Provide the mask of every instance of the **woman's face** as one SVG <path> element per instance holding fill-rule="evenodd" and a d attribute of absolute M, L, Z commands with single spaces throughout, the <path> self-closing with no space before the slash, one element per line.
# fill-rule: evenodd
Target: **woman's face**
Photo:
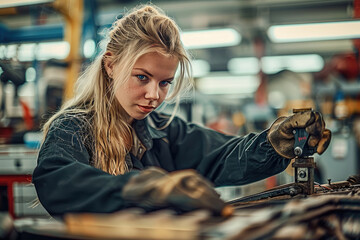
<path fill-rule="evenodd" d="M 119 102 L 129 116 L 128 122 L 132 122 L 134 119 L 138 120 L 143 119 L 158 107 L 164 100 L 168 92 L 176 71 L 179 62 L 176 57 L 167 56 L 157 53 L 147 53 L 140 57 L 136 62 L 131 72 L 131 76 L 126 83 L 117 90 L 116 97 Z M 116 77 L 116 70 L 114 74 Z"/>

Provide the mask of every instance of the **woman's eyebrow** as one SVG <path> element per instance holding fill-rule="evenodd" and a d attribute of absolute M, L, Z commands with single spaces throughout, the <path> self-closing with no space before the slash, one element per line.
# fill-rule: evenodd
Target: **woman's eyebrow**
<path fill-rule="evenodd" d="M 170 81 L 174 80 L 174 77 L 169 78 L 162 81 Z"/>
<path fill-rule="evenodd" d="M 151 77 L 153 77 L 153 75 L 149 72 L 146 70 L 142 68 L 133 68 L 136 70 L 141 70 L 142 71 Z"/>
<path fill-rule="evenodd" d="M 141 68 L 134 68 L 134 70 L 139 70 L 143 71 L 143 72 L 151 77 L 153 77 L 153 75 L 145 69 Z M 170 81 L 174 79 L 174 77 L 171 77 L 167 79 L 162 80 L 165 81 Z"/>

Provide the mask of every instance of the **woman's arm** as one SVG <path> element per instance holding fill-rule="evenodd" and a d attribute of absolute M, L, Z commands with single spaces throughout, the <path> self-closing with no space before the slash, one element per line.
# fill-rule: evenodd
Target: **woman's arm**
<path fill-rule="evenodd" d="M 89 153 L 86 148 L 80 133 L 81 129 L 79 122 L 72 119 L 56 119 L 51 126 L 39 153 L 37 166 L 33 173 L 33 181 L 40 201 L 47 211 L 52 215 L 62 215 L 68 212 L 114 212 L 130 205 L 124 201 L 121 196 L 121 191 L 124 186 L 132 175 L 137 174 L 135 171 L 119 176 L 113 176 L 94 167 L 89 165 L 90 157 Z"/>
<path fill-rule="evenodd" d="M 289 164 L 290 160 L 284 158 L 276 153 L 267 140 L 267 130 L 260 133 L 251 133 L 243 137 L 226 135 L 207 128 L 202 127 L 195 124 L 190 124 L 183 121 L 179 118 L 175 118 L 168 130 L 171 150 L 174 155 L 173 157 L 178 169 L 194 168 L 211 181 L 217 186 L 234 185 L 242 185 L 260 180 L 276 174 L 284 170 Z"/>

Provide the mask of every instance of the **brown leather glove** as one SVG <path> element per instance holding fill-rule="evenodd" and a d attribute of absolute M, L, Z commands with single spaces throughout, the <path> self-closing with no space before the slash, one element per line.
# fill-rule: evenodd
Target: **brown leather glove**
<path fill-rule="evenodd" d="M 136 206 L 148 209 L 153 209 L 155 210 L 160 208 L 171 207 L 182 212 L 186 212 L 198 209 L 205 209 L 210 210 L 213 214 L 218 215 L 229 216 L 232 212 L 232 208 L 226 205 L 224 201 L 220 199 L 220 195 L 217 193 L 209 182 L 193 170 L 182 170 L 169 173 L 159 168 L 152 167 L 143 171 L 138 175 L 133 176 L 125 186 L 122 191 L 122 195 L 125 200 L 133 202 Z"/>
<path fill-rule="evenodd" d="M 293 130 L 296 128 L 304 128 L 309 134 L 308 142 L 307 143 L 310 147 L 315 148 L 317 153 L 322 154 L 327 148 L 330 142 L 331 138 L 331 131 L 325 128 L 325 123 L 320 113 L 315 111 L 307 111 L 296 113 L 289 117 L 279 117 L 272 125 L 269 130 L 268 135 L 268 139 L 271 144 L 277 153 L 282 156 L 286 158 L 291 159 L 295 157 L 294 150 L 294 143 L 295 143 Z"/>

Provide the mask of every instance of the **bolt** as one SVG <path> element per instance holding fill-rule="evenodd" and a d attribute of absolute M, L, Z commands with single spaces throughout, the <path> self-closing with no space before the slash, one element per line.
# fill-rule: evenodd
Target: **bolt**
<path fill-rule="evenodd" d="M 331 185 L 331 179 L 327 179 L 329 185 Z"/>
<path fill-rule="evenodd" d="M 300 147 L 296 147 L 294 150 L 294 154 L 297 156 L 301 156 L 303 151 L 302 150 Z"/>
<path fill-rule="evenodd" d="M 291 196 L 295 196 L 296 194 L 296 192 L 295 188 L 291 187 L 289 190 L 290 197 Z"/>
<path fill-rule="evenodd" d="M 299 174 L 298 172 L 300 178 L 305 178 L 306 176 L 306 172 L 302 170 L 300 172 L 299 170 Z"/>

